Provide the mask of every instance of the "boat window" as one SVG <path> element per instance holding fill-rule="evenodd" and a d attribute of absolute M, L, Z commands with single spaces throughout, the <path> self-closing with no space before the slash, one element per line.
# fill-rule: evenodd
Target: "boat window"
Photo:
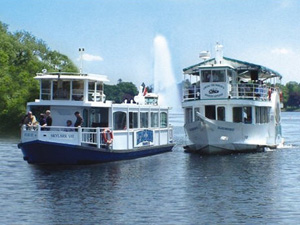
<path fill-rule="evenodd" d="M 243 113 L 244 123 L 251 124 L 252 122 L 252 108 L 250 107 L 243 107 Z"/>
<path fill-rule="evenodd" d="M 154 128 L 159 126 L 158 119 L 158 113 L 156 112 L 151 112 L 151 127 L 155 127 Z"/>
<path fill-rule="evenodd" d="M 53 81 L 53 95 L 54 93 L 53 99 L 56 100 L 69 100 L 70 96 L 70 81 L 56 80 L 58 81 Z"/>
<path fill-rule="evenodd" d="M 146 97 L 145 100 L 145 104 L 148 105 L 157 105 L 158 103 L 158 98 L 156 97 Z"/>
<path fill-rule="evenodd" d="M 217 120 L 225 121 L 225 107 L 221 106 L 222 107 L 217 107 Z"/>
<path fill-rule="evenodd" d="M 41 99 L 44 100 L 50 100 L 51 98 L 51 81 L 49 80 L 42 80 L 41 83 Z"/>
<path fill-rule="evenodd" d="M 82 81 L 72 81 L 72 100 L 78 101 L 82 101 L 83 99 L 84 82 Z"/>
<path fill-rule="evenodd" d="M 96 85 L 96 101 L 102 101 L 103 91 L 103 84 L 98 82 Z"/>
<path fill-rule="evenodd" d="M 126 129 L 126 114 L 125 112 L 117 111 L 119 112 L 114 112 L 113 117 L 113 129 L 116 130 L 122 130 Z"/>
<path fill-rule="evenodd" d="M 213 82 L 225 82 L 225 70 L 213 70 L 212 72 L 213 78 Z"/>
<path fill-rule="evenodd" d="M 256 124 L 259 124 L 260 122 L 260 107 L 255 107 L 255 120 Z"/>
<path fill-rule="evenodd" d="M 215 105 L 208 105 L 206 106 L 205 107 L 205 117 L 207 117 L 207 118 L 215 120 L 216 118 L 216 109 Z"/>
<path fill-rule="evenodd" d="M 243 122 L 242 111 L 242 107 L 233 107 L 233 122 L 240 123 L 238 122 Z"/>
<path fill-rule="evenodd" d="M 212 79 L 211 70 L 204 70 L 200 72 L 202 73 L 201 74 L 202 82 L 212 82 Z"/>
<path fill-rule="evenodd" d="M 95 91 L 95 82 L 88 82 L 88 100 L 90 101 L 94 101 Z"/>
<path fill-rule="evenodd" d="M 160 127 L 162 128 L 166 128 L 168 124 L 167 113 L 165 112 L 161 112 L 160 115 Z"/>
<path fill-rule="evenodd" d="M 148 112 L 141 112 L 140 115 L 140 128 L 148 128 L 149 126 L 148 116 Z"/>
<path fill-rule="evenodd" d="M 199 121 L 200 119 L 200 117 L 196 114 L 199 113 L 200 113 L 200 108 L 194 108 L 194 121 Z"/>
<path fill-rule="evenodd" d="M 267 123 L 271 120 L 269 120 L 269 116 L 270 108 L 268 107 L 256 107 L 255 110 L 255 115 L 256 117 L 255 122 L 258 124 Z"/>
<path fill-rule="evenodd" d="M 138 113 L 136 112 L 129 112 L 129 127 L 130 129 L 134 128 L 138 128 Z"/>
<path fill-rule="evenodd" d="M 84 109 L 82 115 L 83 119 L 82 126 L 88 127 L 90 125 L 88 124 L 89 118 L 88 109 Z"/>

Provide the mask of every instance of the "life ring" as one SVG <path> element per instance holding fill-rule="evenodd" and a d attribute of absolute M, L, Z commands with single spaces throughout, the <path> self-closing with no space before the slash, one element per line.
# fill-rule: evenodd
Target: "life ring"
<path fill-rule="evenodd" d="M 111 130 L 107 128 L 105 128 L 103 132 L 103 135 L 104 143 L 109 145 L 112 144 L 113 140 L 113 134 Z"/>
<path fill-rule="evenodd" d="M 268 99 L 271 100 L 271 96 L 272 90 L 270 87 L 268 90 Z"/>
<path fill-rule="evenodd" d="M 279 95 L 280 97 L 280 102 L 283 102 L 283 94 L 281 90 Z"/>

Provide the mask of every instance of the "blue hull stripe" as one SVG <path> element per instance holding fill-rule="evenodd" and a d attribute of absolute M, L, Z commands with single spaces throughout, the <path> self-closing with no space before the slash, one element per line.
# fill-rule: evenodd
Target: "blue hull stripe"
<path fill-rule="evenodd" d="M 24 160 L 31 164 L 61 164 L 65 165 L 88 164 L 92 164 L 113 161 L 132 159 L 153 155 L 165 152 L 172 151 L 174 144 L 159 146 L 144 147 L 142 148 L 131 150 L 110 150 L 103 148 L 99 149 L 94 147 L 84 146 L 78 146 L 62 144 L 48 142 L 36 141 L 32 141 L 34 142 L 21 143 L 17 146 L 22 150 L 24 156 Z"/>

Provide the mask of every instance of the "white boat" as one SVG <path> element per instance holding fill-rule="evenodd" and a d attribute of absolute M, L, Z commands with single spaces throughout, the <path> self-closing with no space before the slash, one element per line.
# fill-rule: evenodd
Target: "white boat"
<path fill-rule="evenodd" d="M 185 148 L 187 152 L 199 152 L 204 154 L 244 152 L 247 151 L 263 151 L 266 147 L 275 148 L 283 144 L 283 140 L 281 129 L 281 104 L 280 100 L 282 96 L 278 86 L 282 77 L 279 73 L 263 66 L 234 59 L 223 57 L 223 45 L 216 44 L 216 57 L 209 59 L 209 52 L 202 52 L 200 56 L 204 61 L 184 69 L 183 96 L 182 106 L 184 110 L 184 127 L 190 142 Z"/>
<path fill-rule="evenodd" d="M 21 142 L 18 146 L 22 150 L 24 158 L 28 163 L 35 164 L 87 164 L 138 158 L 165 152 L 172 150 L 173 145 L 173 127 L 169 124 L 168 117 L 170 108 L 166 106 L 162 106 L 158 104 L 158 96 L 152 93 L 144 95 L 141 89 L 135 100 L 127 101 L 118 104 L 107 100 L 104 93 L 104 82 L 108 81 L 107 76 L 102 75 L 69 73 L 48 73 L 44 71 L 44 73 L 40 73 L 35 77 L 40 83 L 40 97 L 34 101 L 27 104 L 27 109 L 37 115 L 49 109 L 51 112 L 53 122 L 51 127 L 34 126 L 30 127 L 23 125 L 21 131 Z M 74 112 L 77 111 L 82 115 L 84 122 L 82 126 L 77 128 L 66 127 L 66 120 L 75 120 Z"/>

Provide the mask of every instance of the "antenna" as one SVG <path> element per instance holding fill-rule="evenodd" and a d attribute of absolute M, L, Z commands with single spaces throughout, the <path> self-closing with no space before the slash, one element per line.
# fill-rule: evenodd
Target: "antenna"
<path fill-rule="evenodd" d="M 80 58 L 80 75 L 83 71 L 83 56 L 84 48 L 79 48 Z"/>
<path fill-rule="evenodd" d="M 215 48 L 216 54 L 215 61 L 216 59 L 216 64 L 222 64 L 223 56 L 223 45 L 222 45 L 217 42 Z"/>

